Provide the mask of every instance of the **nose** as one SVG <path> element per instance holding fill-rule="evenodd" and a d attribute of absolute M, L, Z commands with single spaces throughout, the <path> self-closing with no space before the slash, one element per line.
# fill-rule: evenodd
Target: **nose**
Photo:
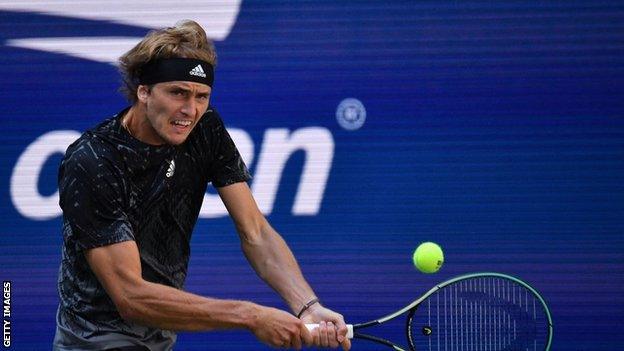
<path fill-rule="evenodd" d="M 195 117 L 196 111 L 196 106 L 197 104 L 193 98 L 191 98 L 186 100 L 182 107 L 181 111 L 184 115 L 192 117 Z"/>

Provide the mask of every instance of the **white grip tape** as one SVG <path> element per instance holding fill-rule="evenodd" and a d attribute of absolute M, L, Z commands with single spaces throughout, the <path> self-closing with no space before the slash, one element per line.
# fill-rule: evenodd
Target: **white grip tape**
<path fill-rule="evenodd" d="M 352 339 L 353 339 L 353 325 L 349 324 L 347 324 L 347 338 Z M 306 324 L 307 329 L 310 331 L 311 331 L 316 328 L 318 328 L 319 324 Z"/>

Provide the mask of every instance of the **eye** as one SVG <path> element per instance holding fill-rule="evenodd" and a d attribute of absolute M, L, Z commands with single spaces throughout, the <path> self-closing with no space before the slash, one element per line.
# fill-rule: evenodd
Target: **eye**
<path fill-rule="evenodd" d="M 175 96 L 186 96 L 187 92 L 185 90 L 181 89 L 173 89 L 172 91 L 171 89 L 171 94 Z"/>

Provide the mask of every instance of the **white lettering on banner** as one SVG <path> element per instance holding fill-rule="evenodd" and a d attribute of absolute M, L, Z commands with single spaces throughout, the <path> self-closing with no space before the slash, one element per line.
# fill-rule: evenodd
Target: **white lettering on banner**
<path fill-rule="evenodd" d="M 59 153 L 64 154 L 69 144 L 80 137 L 80 133 L 70 130 L 60 130 L 49 132 L 41 136 L 28 146 L 25 151 L 21 154 L 13 170 L 10 183 L 10 192 L 13 203 L 18 212 L 25 217 L 34 220 L 45 220 L 54 218 L 60 215 L 61 211 L 58 204 L 59 198 L 58 190 L 53 194 L 49 196 L 42 196 L 38 189 L 38 182 L 44 163 L 54 154 Z"/>
<path fill-rule="evenodd" d="M 309 127 L 298 130 L 289 135 L 288 129 L 270 129 L 265 132 L 263 145 L 255 172 L 252 190 L 255 198 L 261 211 L 266 214 L 271 213 L 284 167 L 291 154 L 298 150 L 306 151 L 306 157 L 299 186 L 296 194 L 292 212 L 296 215 L 314 215 L 318 213 L 333 159 L 334 149 L 334 143 L 332 135 L 327 129 L 318 127 Z"/>
<path fill-rule="evenodd" d="M 319 211 L 332 163 L 334 151 L 334 140 L 330 131 L 320 127 L 306 127 L 291 132 L 283 128 L 268 129 L 265 133 L 252 184 L 252 191 L 261 211 L 267 215 L 272 212 L 282 174 L 287 161 L 294 152 L 302 150 L 307 154 L 292 210 L 292 215 L 316 215 Z M 44 164 L 53 154 L 65 152 L 67 147 L 80 136 L 80 132 L 68 130 L 50 131 L 41 136 L 28 146 L 18 159 L 11 176 L 10 191 L 12 202 L 21 215 L 32 220 L 47 220 L 59 216 L 62 212 L 58 204 L 59 198 L 58 189 L 53 195 L 43 196 L 38 189 L 38 183 Z M 250 167 L 254 160 L 255 149 L 253 141 L 247 132 L 241 129 L 227 128 L 246 164 Z M 226 216 L 227 212 L 218 195 L 206 193 L 199 215 L 200 218 L 213 218 Z"/>

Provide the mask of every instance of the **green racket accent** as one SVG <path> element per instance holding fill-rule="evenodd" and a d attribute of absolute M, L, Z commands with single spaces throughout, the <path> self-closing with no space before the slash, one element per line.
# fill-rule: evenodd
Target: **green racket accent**
<path fill-rule="evenodd" d="M 550 311 L 542 296 L 532 287 L 524 281 L 509 275 L 492 272 L 481 272 L 468 274 L 456 277 L 436 285 L 419 298 L 398 311 L 378 319 L 363 323 L 353 325 L 353 337 L 379 343 L 398 351 L 405 351 L 406 349 L 389 340 L 359 332 L 359 330 L 386 322 L 407 313 L 406 331 L 409 347 L 413 351 L 432 350 L 432 338 L 437 338 L 439 348 L 442 333 L 448 333 L 448 321 L 444 321 L 445 328 L 438 328 L 426 323 L 424 314 L 431 313 L 432 303 L 439 318 L 442 305 L 445 309 L 443 317 L 450 316 L 451 345 L 456 349 L 479 349 L 481 343 L 487 344 L 489 350 L 536 349 L 549 351 L 552 343 L 553 325 Z M 448 306 L 455 314 L 447 314 L 447 295 L 451 295 L 448 300 L 456 306 Z M 528 302 L 531 295 L 533 317 L 530 316 Z M 527 340 L 532 340 L 534 346 L 525 348 Z M 444 305 L 439 304 L 442 295 L 444 300 Z M 522 306 L 522 293 L 524 293 L 525 302 Z M 515 300 L 516 290 L 518 294 L 518 304 Z M 428 342 L 429 349 L 422 345 Z M 444 342 L 448 342 L 445 335 Z M 514 337 L 511 336 L 512 329 Z"/>

